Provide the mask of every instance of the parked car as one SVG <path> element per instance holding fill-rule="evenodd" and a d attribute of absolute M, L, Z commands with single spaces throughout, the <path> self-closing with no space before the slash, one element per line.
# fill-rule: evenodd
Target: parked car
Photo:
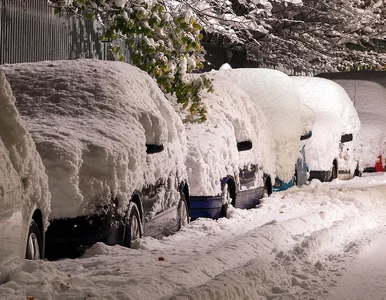
<path fill-rule="evenodd" d="M 17 99 L 17 105 L 34 139 L 47 170 L 52 198 L 52 211 L 50 215 L 50 225 L 47 231 L 47 258 L 51 259 L 63 256 L 75 257 L 86 248 L 98 241 L 130 247 L 135 240 L 145 235 L 159 237 L 173 233 L 189 221 L 189 192 L 185 163 L 185 132 L 183 124 L 169 102 L 148 74 L 131 65 L 120 62 L 88 60 L 74 60 L 19 64 L 3 66 Z"/>
<path fill-rule="evenodd" d="M 45 235 L 50 204 L 50 195 L 48 187 L 48 181 L 43 164 L 37 152 L 33 141 L 15 106 L 15 100 L 10 87 L 3 72 L 0 71 L 0 283 L 5 281 L 10 270 L 24 259 L 43 259 Z"/>
<path fill-rule="evenodd" d="M 222 77 L 208 75 L 214 85 L 214 92 L 201 92 L 202 100 L 207 109 L 206 122 L 194 122 L 185 110 L 181 111 L 181 116 L 184 120 L 187 137 L 187 145 L 188 149 L 186 163 L 190 189 L 190 215 L 193 220 L 199 217 L 219 218 L 227 215 L 228 206 L 246 209 L 252 208 L 259 204 L 262 196 L 272 194 L 272 180 L 274 176 L 274 166 L 275 158 L 273 150 L 273 141 L 268 128 L 268 122 L 260 109 L 250 100 L 249 96 L 234 83 Z M 199 75 L 195 80 L 200 80 Z"/>
<path fill-rule="evenodd" d="M 385 171 L 386 139 L 386 88 L 378 82 L 385 81 L 386 77 L 384 72 L 352 72 L 343 73 L 345 74 L 335 73 L 327 73 L 319 74 L 318 76 L 331 79 L 343 87 L 349 96 L 358 114 L 361 124 L 360 134 L 362 142 L 362 150 L 359 171 L 369 172 L 380 171 Z"/>
<path fill-rule="evenodd" d="M 311 135 L 314 115 L 312 110 L 302 103 L 300 95 L 289 76 L 279 71 L 269 69 L 257 68 L 237 69 L 223 68 L 219 71 L 213 72 L 218 76 L 226 77 L 236 83 L 247 93 L 257 106 L 261 108 L 269 123 L 269 127 L 275 142 L 275 151 L 276 159 L 275 168 L 276 176 L 273 188 L 274 192 L 284 190 L 292 186 L 295 182 L 305 182 L 307 178 L 300 179 L 300 176 L 307 176 L 307 173 L 303 171 L 306 167 L 304 158 L 298 164 L 298 160 L 301 148 L 299 144 L 301 137 L 305 138 Z M 297 176 L 299 180 L 295 180 L 295 175 Z M 297 172 L 294 168 L 300 168 Z"/>
<path fill-rule="evenodd" d="M 310 180 L 315 178 L 324 181 L 330 181 L 336 178 L 345 179 L 353 178 L 359 160 L 360 142 L 359 137 L 360 123 L 357 112 L 344 89 L 333 81 L 321 78 L 300 76 L 292 78 L 302 96 L 304 103 L 313 109 L 315 113 L 315 122 L 312 134 L 312 138 L 306 141 L 306 153 L 310 170 Z"/>

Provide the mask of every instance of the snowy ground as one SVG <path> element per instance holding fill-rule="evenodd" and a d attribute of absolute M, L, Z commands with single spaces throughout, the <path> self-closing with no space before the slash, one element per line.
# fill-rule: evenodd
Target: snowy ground
<path fill-rule="evenodd" d="M 321 184 L 315 181 L 303 188 L 295 187 L 285 192 L 277 193 L 265 199 L 258 209 L 244 210 L 232 209 L 228 219 L 213 220 L 201 219 L 195 221 L 175 235 L 161 240 L 142 238 L 135 249 L 128 249 L 118 246 L 111 247 L 100 243 L 93 247 L 80 259 L 66 259 L 54 262 L 40 261 L 27 261 L 11 276 L 10 281 L 0 286 L 0 299 L 79 299 L 135 299 L 142 300 L 163 299 L 184 300 L 209 299 L 228 300 L 320 299 L 336 300 L 344 299 L 379 300 L 386 299 L 385 268 L 379 267 L 386 264 L 382 251 L 386 245 L 386 173 L 369 175 L 346 182 L 337 180 L 328 184 Z"/>

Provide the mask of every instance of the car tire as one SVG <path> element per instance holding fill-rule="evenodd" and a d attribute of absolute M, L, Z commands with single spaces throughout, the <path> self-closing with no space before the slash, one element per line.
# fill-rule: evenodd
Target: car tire
<path fill-rule="evenodd" d="M 354 172 L 354 177 L 362 177 L 362 173 L 359 169 L 359 164 L 357 164 L 357 166 Z"/>
<path fill-rule="evenodd" d="M 264 185 L 264 192 L 263 196 L 264 198 L 266 193 L 268 197 L 269 196 L 273 193 L 272 192 L 273 189 L 272 184 L 270 179 L 269 177 L 265 180 Z"/>
<path fill-rule="evenodd" d="M 337 169 L 335 165 L 336 164 L 333 164 L 332 169 L 331 173 L 332 172 L 331 176 L 330 181 L 332 181 L 337 178 Z"/>
<path fill-rule="evenodd" d="M 30 224 L 28 233 L 26 250 L 25 257 L 26 259 L 33 260 L 42 259 L 43 253 L 43 239 L 38 225 L 33 219 Z"/>
<path fill-rule="evenodd" d="M 140 216 L 139 211 L 137 205 L 133 202 L 131 202 L 128 211 L 127 211 L 124 223 L 124 227 L 123 246 L 130 248 L 132 244 L 132 242 L 136 240 L 137 239 L 142 237 L 142 229 Z"/>
<path fill-rule="evenodd" d="M 181 193 L 181 196 L 177 211 L 178 213 L 178 228 L 176 229 L 180 230 L 183 227 L 189 224 L 189 213 L 187 201 L 185 195 L 186 194 Z"/>
<path fill-rule="evenodd" d="M 295 171 L 293 179 L 293 186 L 299 186 L 298 175 L 297 176 L 297 171 Z"/>
<path fill-rule="evenodd" d="M 231 192 L 230 188 L 228 184 L 225 184 L 222 191 L 222 195 L 226 197 L 226 202 L 222 205 L 220 213 L 220 218 L 225 217 L 227 217 L 227 213 L 229 204 L 232 203 Z"/>

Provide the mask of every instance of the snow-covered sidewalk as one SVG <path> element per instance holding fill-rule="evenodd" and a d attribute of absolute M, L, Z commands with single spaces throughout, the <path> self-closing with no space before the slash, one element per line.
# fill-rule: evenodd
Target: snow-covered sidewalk
<path fill-rule="evenodd" d="M 386 197 L 385 175 L 376 174 L 369 177 L 358 178 L 349 182 L 338 181 L 328 184 L 317 184 L 313 181 L 310 186 L 303 188 L 294 187 L 287 191 L 265 198 L 260 208 L 248 210 L 232 209 L 229 219 L 210 220 L 200 219 L 193 222 L 176 235 L 159 240 L 144 237 L 137 245 L 137 249 L 128 249 L 118 246 L 107 246 L 101 243 L 95 245 L 81 258 L 73 260 L 67 259 L 55 262 L 39 261 L 27 261 L 11 276 L 10 281 L 0 286 L 0 299 L 26 299 L 27 295 L 39 299 L 163 299 L 193 299 L 228 300 L 247 299 L 326 299 L 354 258 L 366 248 L 373 237 L 378 236 L 380 231 L 385 229 Z"/>

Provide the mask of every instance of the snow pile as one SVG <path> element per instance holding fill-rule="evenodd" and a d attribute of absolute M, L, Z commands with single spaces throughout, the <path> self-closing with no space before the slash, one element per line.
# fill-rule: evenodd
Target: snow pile
<path fill-rule="evenodd" d="M 220 180 L 229 175 L 234 176 L 238 174 L 240 169 L 256 164 L 260 170 L 274 178 L 274 167 L 275 159 L 273 151 L 274 144 L 268 128 L 268 122 L 259 108 L 251 102 L 249 96 L 235 84 L 221 77 L 209 77 L 213 79 L 214 93 L 202 92 L 202 100 L 207 109 L 207 121 L 200 123 L 185 123 L 188 147 L 188 152 L 186 161 L 191 195 L 198 196 L 212 196 L 221 194 Z M 237 142 L 252 141 L 252 149 L 240 152 L 237 149 Z M 180 115 L 185 118 L 185 110 Z M 256 182 L 259 186 L 263 186 L 262 182 Z"/>
<path fill-rule="evenodd" d="M 356 111 L 350 99 L 344 89 L 333 81 L 321 78 L 311 77 L 292 77 L 302 96 L 304 102 L 314 110 L 316 119 L 313 129 L 313 134 L 311 138 L 305 142 L 307 159 L 310 170 L 320 171 L 327 170 L 331 170 L 334 159 L 338 159 L 338 168 L 341 170 L 350 170 L 352 175 L 356 167 L 358 159 L 354 153 L 355 149 L 359 151 L 359 138 L 360 122 Z M 353 141 L 344 144 L 344 148 L 342 153 L 340 153 L 340 142 L 342 134 L 353 134 Z"/>
<path fill-rule="evenodd" d="M 51 197 L 48 187 L 48 181 L 43 164 L 30 135 L 15 106 L 15 98 L 3 72 L 0 70 L 0 204 L 1 212 L 6 212 L 9 208 L 10 210 L 19 209 L 24 206 L 28 209 L 28 214 L 32 213 L 31 209 L 36 205 L 41 211 L 43 215 L 43 221 L 48 225 L 47 220 L 50 210 L 50 203 Z M 26 218 L 30 217 L 29 214 Z"/>
<path fill-rule="evenodd" d="M 184 128 L 180 119 L 150 76 L 134 67 L 120 62 L 85 60 L 62 61 L 7 65 L 1 67 L 6 72 L 17 99 L 17 105 L 31 132 L 48 173 L 50 190 L 52 195 L 52 211 L 51 218 L 75 217 L 92 213 L 98 205 L 108 203 L 112 197 L 118 198 L 119 208 L 125 209 L 135 189 L 139 190 L 147 184 L 153 184 L 158 180 L 177 179 L 186 180 L 186 170 L 184 164 L 183 146 L 185 142 Z M 173 206 L 179 199 L 179 192 L 174 190 L 175 195 L 169 203 L 154 203 L 154 214 L 168 206 Z M 164 145 L 164 151 L 146 156 L 146 144 Z M 172 188 L 179 182 L 169 182 Z"/>
<path fill-rule="evenodd" d="M 283 73 L 278 71 L 267 69 L 235 69 L 229 70 L 225 69 L 213 73 L 219 76 L 224 76 L 237 83 L 242 89 L 248 93 L 251 98 L 261 109 L 264 113 L 268 121 L 271 132 L 275 141 L 276 167 L 276 175 L 282 180 L 288 182 L 294 174 L 294 167 L 299 154 L 299 144 L 300 136 L 309 131 L 312 126 L 314 116 L 312 111 L 306 108 L 300 99 L 299 93 L 295 87 L 290 77 Z"/>
<path fill-rule="evenodd" d="M 142 250 L 129 249 L 119 246 L 107 246 L 101 243 L 94 245 L 82 258 L 73 260 L 66 259 L 55 262 L 39 261 L 27 261 L 11 276 L 10 281 L 0 286 L 0 299 L 24 299 L 28 296 L 38 299 L 129 299 L 144 300 L 167 299 L 179 300 L 186 299 L 205 300 L 220 299 L 224 300 L 253 299 L 325 299 L 349 261 L 361 251 L 376 232 L 385 227 L 386 199 L 386 186 L 358 189 L 333 189 L 327 184 L 322 184 L 316 188 L 293 188 L 284 193 L 276 193 L 265 199 L 259 209 L 241 210 L 232 208 L 229 218 L 222 218 L 217 221 L 209 219 L 198 219 L 174 235 L 158 240 L 148 237 L 140 240 Z M 357 183 L 368 181 L 369 177 L 358 178 Z M 383 183 L 385 176 L 372 178 Z M 338 180 L 333 184 L 345 184 Z"/>
<path fill-rule="evenodd" d="M 361 127 L 362 151 L 361 155 L 363 168 L 370 167 L 374 167 L 376 161 L 378 156 L 385 153 L 386 149 L 385 145 L 386 139 L 386 89 L 381 85 L 374 82 L 358 80 L 333 80 L 344 88 L 350 97 L 358 113 L 361 123 Z"/>

